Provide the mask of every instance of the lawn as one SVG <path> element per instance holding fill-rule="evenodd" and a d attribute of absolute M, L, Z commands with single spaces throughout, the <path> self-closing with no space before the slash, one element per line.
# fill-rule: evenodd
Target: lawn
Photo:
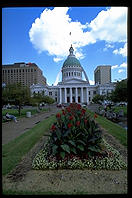
<path fill-rule="evenodd" d="M 119 107 L 121 106 L 115 106 L 112 108 L 115 113 L 119 113 L 120 110 L 123 110 L 125 118 L 126 116 L 127 118 L 127 106 Z"/>
<path fill-rule="evenodd" d="M 114 123 L 106 118 L 102 116 L 98 115 L 98 118 L 97 116 L 96 120 L 106 131 L 117 139 L 118 139 L 121 144 L 125 146 L 127 146 L 127 130 L 118 125 L 119 124 Z M 94 117 L 94 112 L 91 112 L 90 110 L 86 110 L 90 113 L 90 115 Z"/>
<path fill-rule="evenodd" d="M 22 108 L 21 113 L 20 117 L 17 109 L 6 109 L 2 110 L 2 116 L 5 116 L 6 113 L 8 112 L 8 113 L 13 115 L 18 118 L 25 117 L 26 116 L 26 112 L 31 112 L 32 115 L 38 113 L 37 108 L 33 109 L 23 109 Z M 44 108 L 40 111 L 48 111 L 48 108 Z"/>
<path fill-rule="evenodd" d="M 21 160 L 24 155 L 37 143 L 44 134 L 48 131 L 55 119 L 55 116 L 52 116 L 37 124 L 36 126 L 29 130 L 25 133 L 13 140 L 7 144 L 2 146 L 2 174 L 4 175 L 10 172 Z"/>
<path fill-rule="evenodd" d="M 24 155 L 37 143 L 44 134 L 48 131 L 52 124 L 56 119 L 55 116 L 52 116 L 39 123 L 33 128 L 29 130 L 25 133 L 15 139 L 7 144 L 2 146 L 2 174 L 4 175 L 10 172 L 21 160 Z M 117 139 L 119 140 L 122 145 L 127 146 L 127 131 L 118 125 L 110 121 L 103 117 L 98 115 L 98 116 L 96 119 L 97 122 L 106 130 Z M 88 110 L 92 117 L 94 117 L 94 113 Z"/>

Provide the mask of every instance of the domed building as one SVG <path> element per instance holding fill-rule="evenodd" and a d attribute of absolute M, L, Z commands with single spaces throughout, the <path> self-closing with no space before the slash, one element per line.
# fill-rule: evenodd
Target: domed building
<path fill-rule="evenodd" d="M 67 81 L 71 80 L 73 81 L 74 79 L 79 80 L 81 80 L 82 83 L 82 72 L 84 72 L 85 77 L 88 83 L 89 83 L 87 76 L 82 67 L 79 61 L 75 56 L 73 53 L 74 49 L 73 50 L 72 44 L 69 50 L 70 53 L 66 60 L 64 61 L 62 69 L 62 80 L 63 82 L 67 82 Z"/>
<path fill-rule="evenodd" d="M 67 58 L 64 62 L 62 68 L 62 81 L 57 84 L 56 86 L 42 85 L 32 85 L 30 88 L 32 93 L 42 92 L 46 95 L 48 95 L 53 98 L 54 98 L 56 102 L 60 104 L 65 103 L 72 103 L 74 102 L 84 104 L 90 104 L 94 95 L 99 94 L 101 95 L 110 93 L 114 88 L 114 84 L 112 83 L 111 82 L 111 66 L 98 66 L 97 68 L 96 77 L 100 77 L 99 76 L 103 70 L 103 76 L 106 76 L 106 78 L 103 82 L 103 84 L 97 83 L 94 85 L 90 85 L 88 78 L 86 73 L 81 65 L 80 61 L 75 57 L 74 52 L 72 45 L 71 46 L 69 50 L 69 54 Z M 81 79 L 84 74 L 85 80 Z M 108 71 L 106 73 L 106 75 L 104 71 Z"/>
<path fill-rule="evenodd" d="M 59 95 L 60 97 L 60 103 L 70 103 L 74 102 L 81 103 L 89 103 L 88 90 L 88 86 L 90 86 L 88 78 L 83 68 L 80 63 L 80 62 L 75 56 L 73 52 L 75 52 L 71 44 L 71 46 L 69 50 L 69 54 L 67 58 L 64 62 L 62 68 L 62 82 L 59 82 L 58 84 L 60 91 Z M 82 80 L 82 74 L 84 74 L 86 80 Z"/>

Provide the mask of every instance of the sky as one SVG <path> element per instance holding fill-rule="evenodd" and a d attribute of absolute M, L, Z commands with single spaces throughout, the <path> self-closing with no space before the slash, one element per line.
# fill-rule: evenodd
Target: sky
<path fill-rule="evenodd" d="M 47 84 L 52 85 L 52 84 L 56 85 L 59 80 L 60 82 L 62 77 L 61 73 L 61 69 L 65 60 L 69 54 L 69 49 L 72 44 L 76 58 L 79 60 L 87 75 L 91 85 L 94 85 L 94 71 L 98 65 L 111 65 L 111 78 L 113 82 L 127 78 L 127 21 L 128 7 L 10 7 L 8 8 L 2 8 L 2 64 L 13 64 L 17 62 L 36 63 L 42 71 L 47 80 Z"/>

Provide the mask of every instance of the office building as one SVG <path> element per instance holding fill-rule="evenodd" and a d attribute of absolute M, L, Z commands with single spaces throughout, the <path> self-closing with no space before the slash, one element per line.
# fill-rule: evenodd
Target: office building
<path fill-rule="evenodd" d="M 97 67 L 94 72 L 94 76 L 95 84 L 99 84 L 103 85 L 101 84 L 111 83 L 111 66 L 109 65 L 105 65 L 101 66 L 97 66 Z"/>
<path fill-rule="evenodd" d="M 20 83 L 24 86 L 28 86 L 29 87 L 33 84 L 39 84 L 37 83 L 44 85 L 46 84 L 46 79 L 43 75 L 41 69 L 34 63 L 27 63 L 22 62 L 18 63 L 10 64 L 6 65 L 2 65 L 2 83 L 5 83 L 7 85 L 9 84 Z"/>

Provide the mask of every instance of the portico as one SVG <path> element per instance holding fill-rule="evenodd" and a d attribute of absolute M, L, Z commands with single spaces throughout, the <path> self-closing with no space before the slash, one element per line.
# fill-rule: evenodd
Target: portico
<path fill-rule="evenodd" d="M 73 86 L 75 87 L 60 87 L 59 90 L 60 94 L 60 98 L 59 102 L 60 104 L 65 103 L 70 103 L 74 102 L 79 103 L 84 103 L 89 104 L 89 100 L 88 87 L 80 87 L 82 86 L 77 87 Z"/>

